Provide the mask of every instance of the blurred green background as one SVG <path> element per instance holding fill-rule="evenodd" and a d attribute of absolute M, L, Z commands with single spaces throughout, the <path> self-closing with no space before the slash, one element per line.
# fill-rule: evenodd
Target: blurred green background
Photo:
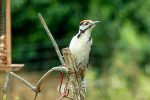
<path fill-rule="evenodd" d="M 47 70 L 54 66 L 60 65 L 60 63 L 53 47 L 47 35 L 38 18 L 39 11 L 44 17 L 49 28 L 57 42 L 60 48 L 68 47 L 70 41 L 73 36 L 78 32 L 79 22 L 84 19 L 98 20 L 102 21 L 94 29 L 92 33 L 93 41 L 92 53 L 91 58 L 91 63 L 88 71 L 86 76 L 88 85 L 88 97 L 87 95 L 88 100 L 143 100 L 150 100 L 150 86 L 149 88 L 150 80 L 150 16 L 150 0 L 12 0 L 12 45 L 13 49 L 12 54 L 12 58 L 14 63 L 23 63 L 26 65 L 24 69 L 28 71 L 36 71 Z"/>

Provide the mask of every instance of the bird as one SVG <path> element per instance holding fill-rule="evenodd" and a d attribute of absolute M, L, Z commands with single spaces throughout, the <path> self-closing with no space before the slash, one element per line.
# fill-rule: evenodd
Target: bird
<path fill-rule="evenodd" d="M 93 41 L 91 35 L 91 33 L 93 29 L 96 25 L 96 24 L 100 22 L 101 21 L 94 21 L 87 19 L 88 20 L 83 20 L 80 22 L 79 29 L 78 33 L 74 36 L 73 37 L 69 45 L 69 49 L 70 49 L 72 55 L 75 62 L 76 68 L 79 72 L 80 71 L 81 80 L 80 84 L 81 82 L 81 86 L 84 96 L 86 92 L 86 86 L 85 73 L 88 67 L 89 62 L 89 58 L 91 50 L 91 45 L 92 47 Z"/>

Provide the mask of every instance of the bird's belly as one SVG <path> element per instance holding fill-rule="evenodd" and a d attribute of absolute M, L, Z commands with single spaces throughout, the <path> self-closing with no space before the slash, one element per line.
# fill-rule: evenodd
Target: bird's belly
<path fill-rule="evenodd" d="M 87 68 L 88 63 L 89 59 L 89 54 L 91 50 L 91 46 L 86 44 L 82 45 L 84 44 L 78 44 L 78 45 L 71 47 L 69 47 L 74 58 L 77 65 L 78 66 L 79 64 L 79 67 L 83 68 Z"/>

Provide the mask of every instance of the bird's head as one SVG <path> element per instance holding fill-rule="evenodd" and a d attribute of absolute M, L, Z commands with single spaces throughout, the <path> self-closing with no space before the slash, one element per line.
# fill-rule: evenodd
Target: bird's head
<path fill-rule="evenodd" d="M 90 31 L 97 25 L 95 24 L 101 21 L 96 21 L 88 20 L 84 20 L 80 22 L 79 30 L 83 32 L 88 31 L 86 30 L 90 30 Z"/>

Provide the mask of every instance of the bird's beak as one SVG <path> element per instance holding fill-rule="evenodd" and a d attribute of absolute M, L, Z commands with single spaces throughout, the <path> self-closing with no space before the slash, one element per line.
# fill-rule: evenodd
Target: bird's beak
<path fill-rule="evenodd" d="M 94 24 L 101 22 L 99 21 L 94 21 Z"/>
<path fill-rule="evenodd" d="M 94 26 L 101 21 L 94 21 L 92 25 L 93 26 Z"/>

